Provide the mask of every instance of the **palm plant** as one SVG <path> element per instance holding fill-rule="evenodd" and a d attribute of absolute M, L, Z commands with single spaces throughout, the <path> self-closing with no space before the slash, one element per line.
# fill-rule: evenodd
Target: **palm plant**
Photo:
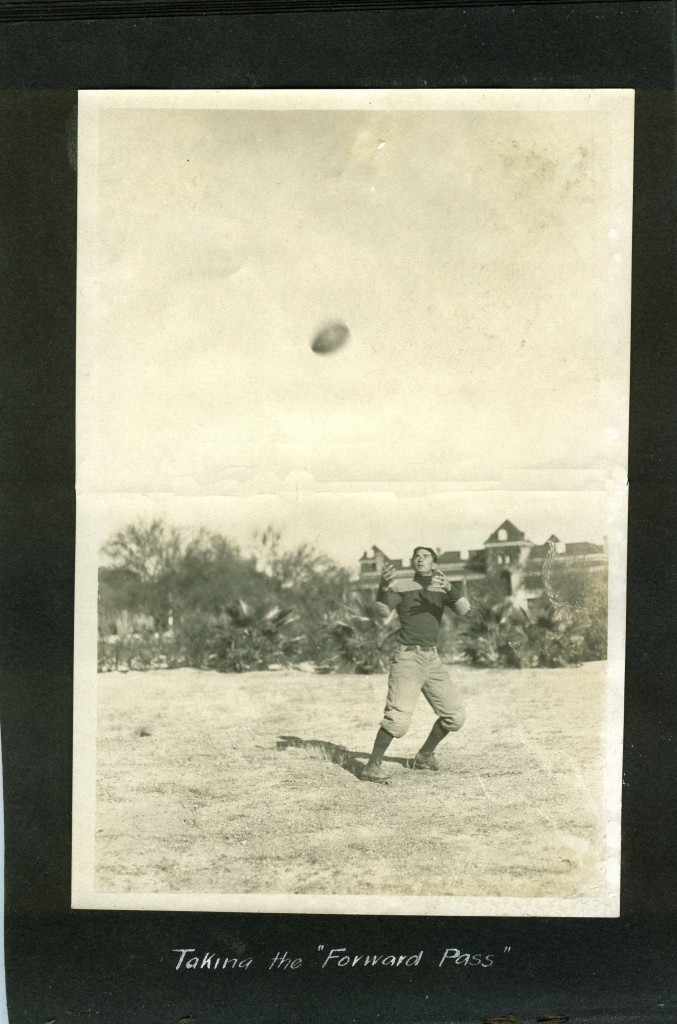
<path fill-rule="evenodd" d="M 466 658 L 474 665 L 485 667 L 501 666 L 518 668 L 531 667 L 558 667 L 570 664 L 578 664 L 583 660 L 584 636 L 579 619 L 563 606 L 555 607 L 546 598 L 532 614 L 517 596 L 511 596 L 497 602 L 491 593 L 474 601 L 472 614 L 463 628 L 463 647 Z"/>
<path fill-rule="evenodd" d="M 493 595 L 487 595 L 473 602 L 473 611 L 463 626 L 463 648 L 466 658 L 474 665 L 485 667 L 504 665 L 512 667 L 522 667 L 527 659 L 528 640 L 523 617 L 505 601 L 495 601 Z"/>
<path fill-rule="evenodd" d="M 215 630 L 212 660 L 214 667 L 221 671 L 243 671 L 251 669 L 266 668 L 277 663 L 287 663 L 297 651 L 302 638 L 290 635 L 286 630 L 295 620 L 293 609 L 276 606 L 266 609 L 252 605 L 241 599 L 227 608 L 225 622 L 218 625 Z"/>
<path fill-rule="evenodd" d="M 357 596 L 350 605 L 341 605 L 340 610 L 325 614 L 325 636 L 328 650 L 323 667 L 327 670 L 339 668 L 350 668 L 359 673 L 368 674 L 386 669 L 393 646 L 396 629 L 392 629 L 393 613 L 384 618 L 381 608 L 374 599 L 364 596 Z"/>

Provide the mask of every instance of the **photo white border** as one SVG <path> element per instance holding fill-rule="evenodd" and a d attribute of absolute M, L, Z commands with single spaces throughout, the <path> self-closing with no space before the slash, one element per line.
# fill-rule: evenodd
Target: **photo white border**
<path fill-rule="evenodd" d="M 184 893 L 105 893 L 94 888 L 94 861 L 96 790 L 96 690 L 91 681 L 97 677 L 97 579 L 101 538 L 97 512 L 107 500 L 103 492 L 78 493 L 75 580 L 73 837 L 72 874 L 72 904 L 73 909 L 154 910 L 274 913 L 473 916 L 618 917 L 620 910 L 620 835 L 625 637 L 628 473 L 618 466 L 605 482 L 612 509 L 609 525 L 609 646 L 603 744 L 605 769 L 602 817 L 606 832 L 605 891 L 599 898 L 442 897 Z M 632 153 L 634 94 L 633 90 L 404 90 L 134 91 L 79 92 L 78 215 L 77 403 L 76 422 L 78 456 L 96 446 L 96 437 L 83 436 L 85 408 L 81 386 L 96 371 L 97 203 L 98 115 L 102 109 L 123 108 L 293 110 L 491 110 L 614 111 L 614 194 L 629 197 L 618 216 L 624 220 L 622 235 L 631 239 Z M 616 279 L 628 300 L 618 315 L 627 339 L 629 388 L 630 279 L 630 241 Z"/>

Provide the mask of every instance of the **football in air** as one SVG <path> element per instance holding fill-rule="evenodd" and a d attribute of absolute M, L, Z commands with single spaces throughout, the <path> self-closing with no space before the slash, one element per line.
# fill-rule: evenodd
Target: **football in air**
<path fill-rule="evenodd" d="M 350 331 L 346 324 L 337 320 L 331 320 L 322 325 L 315 334 L 311 342 L 311 350 L 317 354 L 324 355 L 333 353 L 344 347 L 350 338 Z"/>

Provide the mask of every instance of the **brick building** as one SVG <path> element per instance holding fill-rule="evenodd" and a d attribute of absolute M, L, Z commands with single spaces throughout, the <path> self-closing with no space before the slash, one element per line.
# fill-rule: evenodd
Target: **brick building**
<path fill-rule="evenodd" d="M 607 571 L 608 557 L 604 546 L 588 542 L 565 543 L 553 534 L 541 545 L 534 544 L 509 520 L 505 520 L 487 539 L 480 549 L 437 551 L 437 566 L 449 579 L 463 588 L 467 582 L 482 579 L 489 574 L 496 574 L 502 582 L 506 595 L 521 594 L 527 603 L 534 603 L 543 593 L 543 576 L 548 561 L 555 558 L 562 566 L 594 572 Z M 383 566 L 387 561 L 395 566 L 397 578 L 411 575 L 409 559 L 390 559 L 380 547 L 374 545 L 360 557 L 360 571 L 354 587 L 359 590 L 375 592 Z"/>

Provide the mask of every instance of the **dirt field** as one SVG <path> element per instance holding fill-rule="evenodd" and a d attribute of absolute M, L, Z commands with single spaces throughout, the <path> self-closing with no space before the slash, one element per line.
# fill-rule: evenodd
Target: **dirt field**
<path fill-rule="evenodd" d="M 358 780 L 380 718 L 385 695 L 386 676 L 315 676 L 296 672 L 221 674 L 190 669 L 97 676 L 99 719 L 97 779 L 96 890 L 111 892 L 186 892 L 568 897 L 594 894 L 601 883 L 601 834 L 599 815 L 602 776 L 601 743 L 604 664 L 590 664 L 580 668 L 518 672 L 453 669 L 467 698 L 469 714 L 465 728 L 438 748 L 442 769 L 438 774 L 408 770 L 406 760 L 419 747 L 434 719 L 422 698 L 409 734 L 389 749 L 394 782 L 385 788 Z"/>

